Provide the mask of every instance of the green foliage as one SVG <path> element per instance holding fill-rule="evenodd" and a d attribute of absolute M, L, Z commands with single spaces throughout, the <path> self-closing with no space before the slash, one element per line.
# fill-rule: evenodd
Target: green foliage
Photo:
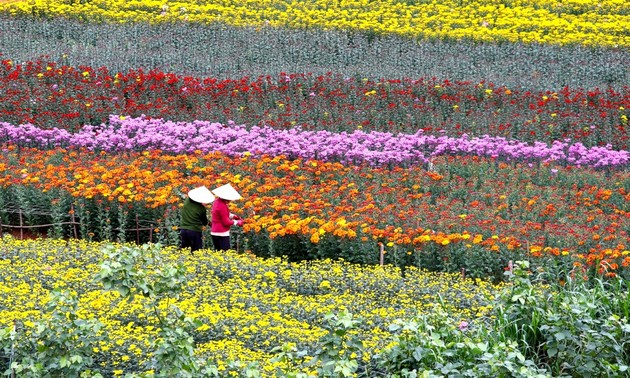
<path fill-rule="evenodd" d="M 200 25 L 182 23 L 153 25 L 143 23 L 122 25 L 112 24 L 83 23 L 64 19 L 38 20 L 1 16 L 0 29 L 14 32 L 0 34 L 0 44 L 3 48 L 3 58 L 20 62 L 44 55 L 68 65 L 106 66 L 113 72 L 123 72 L 141 67 L 147 70 L 154 68 L 205 77 L 240 78 L 244 76 L 275 75 L 281 72 L 312 72 L 318 75 L 333 71 L 348 77 L 356 76 L 389 79 L 431 77 L 455 81 L 490 82 L 512 88 L 559 90 L 565 86 L 589 88 L 620 87 L 628 83 L 628 72 L 623 62 L 628 62 L 628 51 L 623 49 L 589 48 L 578 46 L 553 46 L 540 44 L 504 43 L 471 43 L 467 41 L 419 41 L 409 38 L 389 35 L 376 37 L 372 34 L 330 30 L 297 30 L 282 28 L 235 27 L 219 23 Z M 141 44 L 129 44 L 130 39 L 145 41 Z M 82 116 L 81 123 L 90 123 L 89 116 Z M 210 51 L 213 59 L 207 58 Z"/>
<path fill-rule="evenodd" d="M 186 270 L 183 264 L 171 265 L 166 264 L 160 252 L 161 244 L 144 244 L 140 246 L 125 245 L 117 246 L 108 244 L 103 247 L 103 251 L 106 258 L 100 265 L 101 270 L 97 275 L 96 280 L 102 283 L 106 290 L 116 290 L 131 302 L 136 294 L 140 294 L 151 299 L 150 304 L 153 308 L 157 308 L 160 300 L 168 298 L 178 299 L 182 289 L 181 285 L 186 281 Z"/>
<path fill-rule="evenodd" d="M 519 350 L 516 342 L 495 342 L 485 325 L 471 326 L 466 322 L 457 322 L 445 312 L 441 311 L 429 316 L 424 316 L 411 320 L 401 320 L 390 326 L 390 330 L 394 335 L 392 345 L 375 357 L 379 367 L 391 378 L 432 377 L 546 377 L 544 370 L 537 368 L 532 360 L 526 358 Z"/>
<path fill-rule="evenodd" d="M 162 301 L 170 299 L 178 299 L 182 290 L 182 286 L 186 280 L 186 270 L 182 263 L 176 265 L 166 264 L 160 253 L 161 244 L 147 244 L 137 247 L 126 245 L 116 247 L 110 244 L 104 247 L 105 261 L 101 263 L 101 269 L 96 278 L 108 290 L 116 290 L 129 301 L 133 301 L 136 294 L 141 294 L 148 299 L 144 304 L 146 309 L 154 313 L 159 322 L 159 328 L 158 337 L 152 340 L 151 346 L 154 351 L 152 362 L 146 367 L 151 370 L 157 371 L 156 376 L 161 377 L 171 377 L 175 375 L 182 377 L 196 377 L 200 370 L 199 365 L 194 356 L 194 340 L 186 328 L 198 328 L 201 324 L 189 318 L 176 306 L 172 305 L 164 309 L 159 305 Z"/>
<path fill-rule="evenodd" d="M 101 377 L 100 373 L 93 373 L 89 368 L 94 364 L 93 349 L 99 342 L 107 339 L 106 335 L 101 331 L 102 325 L 97 319 L 82 319 L 77 314 L 78 302 L 74 294 L 68 291 L 54 290 L 45 310 L 50 314 L 47 318 L 39 319 L 30 326 L 22 325 L 11 328 L 0 329 L 0 349 L 9 359 L 8 368 L 1 373 L 6 376 L 29 378 L 68 377 Z"/>
<path fill-rule="evenodd" d="M 308 378 L 312 376 L 307 373 L 299 372 L 299 366 L 305 365 L 310 358 L 307 350 L 299 350 L 294 344 L 286 343 L 281 346 L 274 348 L 275 356 L 272 361 L 282 363 L 284 367 L 277 372 L 277 375 L 288 378 Z"/>
<path fill-rule="evenodd" d="M 496 298 L 492 311 L 483 317 L 464 319 L 453 314 L 452 307 L 457 299 L 436 300 L 431 311 L 409 318 L 402 318 L 392 323 L 376 354 L 365 346 L 361 331 L 366 324 L 347 310 L 316 316 L 325 333 L 313 344 L 286 343 L 272 350 L 276 377 L 304 378 L 321 377 L 541 377 L 591 377 L 628 375 L 630 336 L 628 282 L 623 280 L 585 280 L 582 275 L 558 277 L 553 269 L 532 271 L 528 262 L 517 262 L 511 271 L 506 272 L 509 280 Z M 122 298 L 144 308 L 146 325 L 156 330 L 155 336 L 149 339 L 145 350 L 148 358 L 133 362 L 138 365 L 125 371 L 127 378 L 172 377 L 263 377 L 268 375 L 259 362 L 205 360 L 195 354 L 199 342 L 194 337 L 203 323 L 185 315 L 179 308 L 170 304 L 184 293 L 188 273 L 180 263 L 168 262 L 159 244 L 138 246 L 106 244 L 96 281 L 108 289 L 122 294 Z M 104 326 L 96 319 L 83 320 L 75 293 L 56 290 L 46 306 L 47 313 L 39 320 L 22 322 L 0 331 L 0 365 L 5 376 L 34 377 L 98 377 L 106 372 L 97 365 L 100 347 L 109 343 Z M 312 261 L 306 271 L 287 274 L 282 262 L 249 271 L 235 267 L 244 263 L 223 258 L 220 265 L 207 267 L 209 272 L 222 267 L 231 278 L 247 275 L 260 275 L 270 287 L 277 278 L 279 285 L 289 288 L 293 280 L 313 286 L 318 284 L 309 275 L 313 270 L 322 273 Z M 389 285 L 385 275 L 377 281 L 384 297 L 406 290 L 404 286 Z M 341 282 L 333 281 L 327 285 L 329 291 L 341 286 Z M 353 278 L 344 276 L 345 283 L 350 285 Z"/>
<path fill-rule="evenodd" d="M 145 299 L 143 303 L 146 310 L 153 313 L 158 321 L 156 325 L 158 329 L 157 337 L 151 340 L 150 348 L 153 352 L 151 360 L 143 368 L 153 373 L 127 374 L 125 378 L 172 377 L 220 377 L 217 367 L 211 363 L 203 364 L 195 354 L 195 342 L 191 332 L 203 325 L 201 322 L 186 316 L 176 305 L 163 307 L 163 303 L 179 298 L 187 279 L 185 266 L 181 262 L 175 265 L 167 263 L 160 252 L 161 244 L 146 244 L 139 246 L 123 245 L 118 247 L 107 243 L 103 248 L 105 259 L 100 265 L 101 269 L 96 278 L 108 290 L 116 290 L 130 302 L 134 300 L 136 294 L 141 294 Z M 233 376 L 248 378 L 261 377 L 256 363 L 244 364 L 239 361 L 231 361 L 226 371 Z"/>
<path fill-rule="evenodd" d="M 500 331 L 500 340 L 504 341 L 515 340 L 521 343 L 525 356 L 534 357 L 540 354 L 544 340 L 540 330 L 544 315 L 548 310 L 554 294 L 534 284 L 529 278 L 529 261 L 518 261 L 513 270 L 505 272 L 512 284 L 502 294 L 501 299 L 495 309 L 497 316 L 497 326 Z"/>
<path fill-rule="evenodd" d="M 353 334 L 352 330 L 357 328 L 363 321 L 356 318 L 350 313 L 343 311 L 337 314 L 329 313 L 325 315 L 323 328 L 328 331 L 319 341 L 310 361 L 306 365 L 314 366 L 318 377 L 356 377 L 359 369 L 359 363 L 363 350 L 363 344 L 360 338 Z M 273 361 L 282 362 L 288 367 L 279 373 L 281 377 L 294 378 L 308 378 L 312 375 L 295 371 L 295 367 L 305 364 L 309 357 L 306 350 L 298 351 L 295 346 L 286 344 L 274 349 L 276 356 Z"/>
<path fill-rule="evenodd" d="M 338 314 L 326 313 L 324 327 L 328 332 L 319 342 L 319 348 L 315 353 L 314 362 L 320 364 L 317 369 L 318 377 L 352 377 L 359 367 L 357 360 L 360 356 L 363 346 L 363 342 L 350 331 L 361 323 L 360 319 L 353 318 L 352 314 L 342 312 Z"/>
<path fill-rule="evenodd" d="M 200 323 L 193 320 L 185 316 L 177 307 L 173 306 L 167 315 L 156 339 L 152 340 L 151 344 L 151 348 L 154 352 L 151 368 L 159 372 L 158 376 L 167 377 L 194 377 L 198 376 L 199 368 L 198 362 L 194 356 L 194 341 L 192 336 L 187 329 L 199 327 Z"/>
<path fill-rule="evenodd" d="M 528 261 L 521 261 L 510 271 L 506 272 L 510 279 L 510 285 L 499 295 L 492 315 L 478 324 L 458 323 L 445 312 L 437 312 L 414 319 L 398 321 L 389 328 L 395 334 L 391 345 L 375 357 L 379 366 L 390 377 L 494 376 L 499 377 L 583 377 L 621 376 L 627 374 L 630 360 L 630 327 L 627 316 L 628 300 L 626 281 L 606 282 L 596 280 L 582 281 L 569 278 L 561 285 L 554 282 L 549 283 L 547 272 L 533 280 Z"/>
<path fill-rule="evenodd" d="M 568 276 L 561 284 L 552 283 L 547 286 L 534 285 L 528 262 L 518 262 L 513 272 L 507 272 L 513 286 L 501 295 L 496 310 L 497 321 L 495 325 L 496 333 L 502 340 L 512 340 L 520 343 L 520 350 L 540 366 L 546 366 L 553 376 L 580 377 L 607 376 L 618 376 L 627 374 L 630 361 L 630 327 L 626 311 L 629 301 L 627 293 L 627 281 L 605 282 L 593 278 L 588 282 Z"/>

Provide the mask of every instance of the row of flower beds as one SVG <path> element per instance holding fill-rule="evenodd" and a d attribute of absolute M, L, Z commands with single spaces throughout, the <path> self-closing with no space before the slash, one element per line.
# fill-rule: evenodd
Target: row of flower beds
<path fill-rule="evenodd" d="M 363 266 L 331 261 L 292 263 L 279 259 L 257 259 L 247 254 L 225 253 L 200 253 L 193 256 L 173 248 L 163 248 L 153 257 L 155 265 L 135 266 L 148 277 L 158 276 L 168 266 L 185 265 L 185 280 L 178 298 L 166 297 L 156 312 L 146 312 L 144 305 L 153 298 L 138 296 L 132 303 L 115 291 L 106 291 L 95 279 L 108 257 L 105 243 L 44 239 L 23 241 L 4 236 L 0 241 L 0 265 L 4 282 L 0 288 L 0 329 L 17 325 L 19 334 L 24 335 L 23 331 L 38 332 L 35 325 L 50 304 L 52 291 L 73 293 L 62 299 L 63 304 L 75 312 L 70 315 L 82 320 L 97 319 L 102 326 L 98 333 L 80 335 L 86 345 L 73 344 L 71 353 L 78 354 L 85 348 L 93 360 L 92 371 L 111 377 L 134 371 L 148 372 L 155 355 L 151 340 L 158 337 L 161 325 L 158 317 L 175 304 L 197 323 L 184 328 L 194 336 L 196 356 L 206 364 L 215 364 L 224 375 L 230 361 L 257 362 L 264 377 L 272 377 L 277 369 L 289 366 L 285 363 L 272 361 L 273 349 L 287 343 L 299 349 L 311 349 L 326 333 L 322 317 L 329 312 L 350 312 L 362 320 L 361 328 L 354 330 L 365 346 L 359 358 L 362 364 L 370 366 L 373 357 L 387 347 L 394 335 L 388 328 L 397 319 L 435 313 L 439 303 L 456 324 L 462 321 L 482 327 L 491 310 L 499 287 L 482 280 L 465 279 L 459 274 L 442 275 L 414 269 L 403 274 L 394 267 Z M 2 352 L 4 345 L 0 336 L 0 368 L 4 371 L 8 368 Z M 47 326 L 56 327 L 55 314 L 50 311 Z M 58 339 L 51 337 L 41 349 L 46 351 Z M 14 346 L 19 352 L 27 350 L 26 339 L 18 339 L 25 344 Z M 303 363 L 299 369 L 308 372 L 316 369 Z M 144 249 L 145 257 L 152 252 Z"/>
<path fill-rule="evenodd" d="M 355 30 L 377 34 L 399 34 L 410 38 L 437 39 L 447 38 L 456 39 L 466 38 L 478 41 L 498 41 L 557 44 L 580 44 L 592 46 L 630 47 L 628 12 L 627 5 L 620 0 L 602 2 L 598 0 L 562 3 L 550 0 L 542 1 L 537 0 L 498 2 L 485 0 L 473 1 L 459 1 L 455 0 L 411 2 L 385 1 L 345 1 L 332 4 L 324 0 L 303 2 L 269 1 L 254 6 L 246 1 L 240 2 L 226 1 L 216 2 L 182 1 L 172 4 L 162 1 L 129 2 L 120 0 L 68 3 L 62 0 L 41 2 L 23 1 L 0 2 L 0 11 L 15 16 L 31 16 L 43 18 L 64 17 L 91 22 L 115 22 L 152 23 L 175 22 L 207 23 L 222 22 L 237 26 L 266 26 L 290 28 L 310 28 Z"/>
<path fill-rule="evenodd" d="M 247 254 L 207 251 L 191 256 L 185 251 L 148 244 L 141 246 L 46 239 L 22 241 L 6 236 L 0 239 L 0 264 L 3 274 L 0 298 L 0 368 L 7 375 L 25 377 L 60 376 L 148 378 L 161 377 L 335 377 L 416 376 L 417 372 L 430 377 L 464 375 L 483 377 L 497 376 L 554 377 L 622 376 L 627 369 L 629 336 L 627 287 L 620 281 L 587 281 L 553 272 L 531 272 L 527 262 L 517 262 L 508 273 L 510 285 L 492 285 L 488 281 L 467 279 L 459 274 L 437 274 L 415 269 L 355 265 L 342 261 L 321 260 L 316 262 L 291 263 L 280 259 L 259 259 Z"/>
<path fill-rule="evenodd" d="M 439 82 L 447 80 L 451 82 L 492 83 L 497 87 L 522 90 L 559 92 L 565 87 L 588 90 L 625 87 L 630 81 L 630 74 L 625 63 L 630 59 L 629 49 L 599 46 L 555 45 L 536 43 L 512 43 L 472 42 L 466 39 L 450 40 L 416 40 L 393 34 L 375 35 L 355 30 L 241 27 L 220 23 L 203 24 L 187 22 L 154 24 L 140 23 L 87 23 L 66 18 L 37 18 L 13 17 L 0 13 L 0 29 L 13 31 L 0 34 L 3 58 L 19 63 L 42 59 L 70 66 L 107 67 L 112 73 L 142 70 L 146 72 L 153 70 L 197 77 L 239 80 L 244 77 L 252 79 L 269 76 L 276 78 L 281 73 L 312 73 L 316 76 L 333 74 L 348 78 L 369 79 L 373 81 L 434 78 Z M 565 32 L 571 32 L 582 38 L 578 30 L 566 28 Z"/>
<path fill-rule="evenodd" d="M 424 135 L 422 129 L 414 134 L 355 131 L 351 133 L 334 133 L 327 131 L 304 131 L 300 128 L 280 130 L 269 127 L 247 127 L 243 125 L 213 123 L 201 121 L 188 122 L 173 122 L 154 119 L 110 116 L 109 123 L 96 126 L 86 125 L 75 134 L 62 129 L 41 129 L 29 124 L 15 125 L 0 122 L 0 141 L 20 147 L 51 148 L 83 148 L 93 151 L 115 152 L 157 150 L 172 154 L 221 152 L 229 156 L 284 156 L 295 159 L 317 159 L 358 165 L 366 163 L 372 166 L 400 166 L 427 165 L 438 156 L 468 156 L 492 158 L 505 162 L 546 163 L 568 166 L 613 169 L 625 169 L 630 163 L 630 152 L 613 150 L 611 146 L 586 148 L 583 144 L 556 141 L 550 146 L 543 142 L 528 143 L 485 135 L 477 138 Z"/>
<path fill-rule="evenodd" d="M 527 164 L 475 157 L 443 157 L 435 159 L 433 172 L 420 167 L 372 167 L 366 164 L 350 165 L 311 159 L 288 158 L 283 155 L 254 157 L 249 154 L 233 157 L 218 153 L 165 154 L 160 150 L 139 152 L 127 151 L 114 154 L 84 150 L 19 148 L 14 145 L 5 148 L 1 155 L 0 196 L 4 209 L 16 209 L 13 214 L 0 214 L 4 224 L 57 224 L 49 231 L 57 237 L 78 235 L 85 238 L 133 240 L 124 230 L 138 223 L 153 224 L 160 241 L 177 245 L 178 208 L 183 194 L 196 185 L 216 186 L 228 182 L 238 187 L 245 199 L 235 203 L 235 211 L 247 217 L 239 242 L 242 248 L 263 256 L 288 256 L 293 259 L 333 258 L 342 257 L 351 262 L 378 263 L 378 242 L 386 245 L 386 262 L 402 266 L 411 265 L 435 270 L 458 271 L 464 267 L 472 276 L 500 278 L 509 261 L 526 257 L 543 257 L 536 265 L 545 265 L 552 259 L 569 271 L 574 263 L 610 275 L 630 264 L 629 246 L 630 181 L 627 171 L 600 172 L 584 167 Z M 79 220 L 78 230 L 61 223 L 71 216 Z M 48 209 L 47 215 L 38 215 L 37 209 Z M 24 218 L 15 218 L 19 208 Z"/>
<path fill-rule="evenodd" d="M 102 123 L 109 123 L 111 114 L 138 117 L 142 115 L 176 121 L 204 120 L 283 129 L 325 130 L 331 132 L 375 131 L 413 134 L 420 130 L 429 135 L 459 137 L 466 135 L 477 137 L 485 135 L 497 136 L 529 143 L 540 142 L 549 144 L 567 139 L 591 147 L 609 144 L 616 149 L 629 149 L 628 110 L 630 106 L 630 88 L 585 89 L 566 87 L 558 91 L 532 91 L 485 83 L 439 81 L 435 79 L 373 80 L 335 75 L 289 74 L 232 80 L 223 80 L 186 76 L 154 70 L 133 70 L 115 73 L 104 67 L 74 67 L 43 60 L 20 63 L 5 59 L 0 66 L 0 118 L 16 125 L 29 123 L 42 128 L 57 128 L 75 132 L 86 124 L 97 127 Z"/>

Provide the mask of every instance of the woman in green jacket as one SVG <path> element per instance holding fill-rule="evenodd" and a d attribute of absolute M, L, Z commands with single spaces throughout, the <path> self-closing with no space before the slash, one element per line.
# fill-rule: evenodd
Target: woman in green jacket
<path fill-rule="evenodd" d="M 202 231 L 205 226 L 209 224 L 206 206 L 214 201 L 215 197 L 205 186 L 201 186 L 189 191 L 187 196 L 181 209 L 181 222 L 180 226 L 181 248 L 190 248 L 191 254 L 195 251 L 203 248 Z"/>

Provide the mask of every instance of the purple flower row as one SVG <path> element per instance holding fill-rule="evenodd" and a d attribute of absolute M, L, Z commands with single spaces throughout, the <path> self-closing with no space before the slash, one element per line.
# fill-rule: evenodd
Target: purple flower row
<path fill-rule="evenodd" d="M 556 141 L 551 146 L 541 142 L 530 144 L 500 137 L 485 136 L 472 138 L 465 136 L 459 138 L 425 135 L 420 131 L 415 134 L 395 134 L 383 132 L 366 132 L 360 131 L 335 133 L 326 131 L 303 131 L 298 128 L 286 130 L 255 126 L 249 128 L 231 123 L 226 125 L 204 121 L 184 122 L 173 122 L 160 119 L 128 118 L 111 115 L 109 123 L 96 126 L 86 125 L 75 134 L 62 129 L 41 129 L 29 124 L 17 126 L 0 122 L 0 140 L 25 146 L 49 148 L 60 147 L 83 147 L 94 150 L 114 151 L 159 149 L 171 153 L 182 153 L 219 151 L 232 156 L 239 156 L 247 152 L 253 155 L 284 155 L 290 158 L 309 158 L 355 164 L 365 162 L 375 166 L 391 164 L 427 164 L 432 157 L 443 155 L 468 155 L 497 158 L 506 161 L 544 162 L 553 161 L 562 164 L 597 168 L 608 167 L 627 167 L 630 163 L 630 153 L 624 150 L 616 151 L 609 146 L 588 148 L 581 144 L 567 141 Z"/>

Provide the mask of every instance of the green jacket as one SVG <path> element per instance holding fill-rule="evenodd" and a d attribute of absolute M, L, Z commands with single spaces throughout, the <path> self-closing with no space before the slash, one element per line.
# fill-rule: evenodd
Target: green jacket
<path fill-rule="evenodd" d="M 202 227 L 208 225 L 207 211 L 205 206 L 188 198 L 186 199 L 180 213 L 181 217 L 181 221 L 180 228 L 195 231 L 202 231 Z"/>

